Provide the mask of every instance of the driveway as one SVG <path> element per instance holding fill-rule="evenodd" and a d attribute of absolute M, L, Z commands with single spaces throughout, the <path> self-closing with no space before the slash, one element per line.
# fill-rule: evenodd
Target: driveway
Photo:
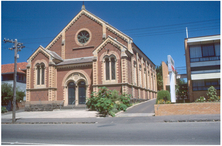
<path fill-rule="evenodd" d="M 156 99 L 152 99 L 150 100 L 149 100 L 145 102 L 141 103 L 129 108 L 126 112 L 120 112 L 118 115 L 117 113 L 117 117 L 128 117 L 143 116 L 153 116 L 154 114 L 154 104 L 156 103 Z"/>

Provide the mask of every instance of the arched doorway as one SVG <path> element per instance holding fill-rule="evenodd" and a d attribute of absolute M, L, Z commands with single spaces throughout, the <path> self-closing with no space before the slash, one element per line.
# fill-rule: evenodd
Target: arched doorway
<path fill-rule="evenodd" d="M 86 88 L 85 81 L 80 81 L 78 84 L 79 92 L 78 90 L 79 96 L 79 104 L 85 104 L 86 102 Z"/>
<path fill-rule="evenodd" d="M 70 82 L 68 85 L 68 104 L 70 105 L 75 104 L 75 83 L 74 82 Z"/>

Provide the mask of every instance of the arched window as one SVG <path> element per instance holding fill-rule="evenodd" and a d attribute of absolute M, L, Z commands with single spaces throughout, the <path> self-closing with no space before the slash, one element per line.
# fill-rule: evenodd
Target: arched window
<path fill-rule="evenodd" d="M 37 85 L 40 85 L 40 65 L 37 65 Z"/>
<path fill-rule="evenodd" d="M 111 55 L 112 56 L 106 56 L 105 59 L 104 64 L 105 62 L 105 78 L 106 82 L 108 80 L 116 80 L 116 60 L 115 56 Z"/>
<path fill-rule="evenodd" d="M 144 84 L 144 88 L 146 88 L 146 68 L 144 68 L 144 79 L 143 77 Z"/>
<path fill-rule="evenodd" d="M 43 64 L 41 64 L 41 65 L 42 74 L 41 81 L 42 79 L 41 84 L 44 84 L 45 72 L 45 65 Z"/>
<path fill-rule="evenodd" d="M 36 74 L 37 81 L 37 85 L 44 85 L 45 81 L 44 83 L 45 75 L 45 67 L 44 63 L 39 64 L 39 62 L 36 66 L 36 70 L 37 76 Z"/>
<path fill-rule="evenodd" d="M 150 75 L 149 77 L 149 72 L 148 70 L 147 79 L 147 87 L 149 90 L 149 79 Z"/>
<path fill-rule="evenodd" d="M 137 74 L 136 61 L 134 61 L 134 82 L 136 86 L 137 84 Z"/>
<path fill-rule="evenodd" d="M 139 65 L 139 84 L 141 88 L 142 86 L 142 80 L 141 77 L 142 79 L 141 69 L 141 65 Z"/>
<path fill-rule="evenodd" d="M 109 66 L 110 62 L 109 64 L 109 58 L 106 58 L 105 61 L 106 70 L 105 68 L 106 74 L 106 80 L 110 80 L 110 64 Z"/>
<path fill-rule="evenodd" d="M 115 80 L 116 76 L 115 78 L 115 58 L 111 58 L 111 70 L 112 76 L 112 80 Z"/>

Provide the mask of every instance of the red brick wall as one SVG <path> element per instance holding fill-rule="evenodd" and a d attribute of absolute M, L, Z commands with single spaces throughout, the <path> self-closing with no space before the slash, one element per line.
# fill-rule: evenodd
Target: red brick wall
<path fill-rule="evenodd" d="M 145 91 L 145 99 L 148 99 L 148 96 L 149 92 L 147 91 Z"/>
<path fill-rule="evenodd" d="M 35 63 L 34 65 L 35 61 L 44 59 L 48 64 L 49 60 L 44 54 L 40 53 L 33 59 L 31 65 L 32 63 L 31 68 L 31 83 L 30 81 L 31 85 L 31 88 L 34 88 L 34 80 L 35 78 L 34 73 L 35 69 L 34 71 L 35 65 L 34 67 Z M 48 87 L 48 66 L 47 64 L 46 70 L 47 74 L 45 75 L 46 79 L 46 87 Z"/>
<path fill-rule="evenodd" d="M 220 114 L 220 103 L 218 102 L 214 102 L 212 103 L 192 103 L 174 104 L 158 104 L 154 105 L 155 111 L 155 116 L 175 115 L 187 115 L 204 114 Z"/>
<path fill-rule="evenodd" d="M 122 86 L 121 85 L 119 86 L 105 86 L 110 90 L 116 90 L 120 93 L 122 93 Z M 102 87 L 102 86 L 101 85 L 101 87 Z"/>
<path fill-rule="evenodd" d="M 108 36 L 108 35 L 114 38 L 117 38 L 117 42 L 118 41 L 127 47 L 128 47 L 128 43 L 121 38 L 115 34 L 108 30 L 106 30 L 106 36 Z"/>
<path fill-rule="evenodd" d="M 98 73 L 97 71 L 98 75 L 97 77 L 98 81 L 98 84 L 102 84 L 102 76 L 104 75 L 101 75 L 105 73 L 102 73 L 102 68 L 103 62 L 99 60 L 98 61 L 97 63 L 99 64 L 97 64 L 98 68 Z"/>
<path fill-rule="evenodd" d="M 134 88 L 135 93 L 135 97 L 133 98 L 138 98 L 139 96 L 138 89 L 136 88 Z"/>
<path fill-rule="evenodd" d="M 73 69 L 67 68 L 61 69 L 57 69 L 57 100 L 63 100 L 63 82 L 62 82 L 65 76 L 69 71 L 74 70 L 72 71 L 77 70 L 82 70 L 86 72 L 88 75 L 90 79 L 91 77 L 91 83 L 89 83 L 90 87 L 90 94 L 92 91 L 92 87 L 91 89 L 92 81 L 92 66 L 86 66 L 88 67 L 84 67 L 72 68 Z"/>
<path fill-rule="evenodd" d="M 65 56 L 66 59 L 75 58 L 85 57 L 89 56 L 93 56 L 93 54 L 92 53 L 95 48 L 102 43 L 102 26 L 90 19 L 84 15 L 82 15 L 68 30 L 65 35 Z M 86 28 L 90 30 L 92 36 L 90 42 L 85 46 L 94 46 L 94 48 L 83 49 L 73 50 L 73 48 L 84 47 L 79 45 L 75 42 L 75 36 L 78 31 L 83 28 Z"/>
<path fill-rule="evenodd" d="M 132 87 L 130 86 L 128 86 L 128 94 L 131 94 L 132 96 Z"/>
<path fill-rule="evenodd" d="M 62 43 L 61 45 L 62 41 L 62 37 L 60 37 L 57 41 L 49 50 L 56 52 L 61 58 L 61 49 Z"/>
<path fill-rule="evenodd" d="M 111 51 L 115 51 L 118 55 L 119 53 L 119 57 L 121 57 L 121 51 L 117 48 L 111 44 L 109 43 L 107 43 L 107 44 L 98 54 L 98 84 L 102 84 L 102 75 L 103 77 L 102 72 L 102 66 L 103 62 L 101 61 L 100 60 L 101 55 L 105 52 L 107 52 L 107 50 L 105 49 L 104 48 L 110 49 L 109 50 L 109 52 Z M 121 75 L 121 58 L 119 59 L 117 59 L 118 65 L 118 83 L 121 83 L 122 82 Z M 107 55 L 111 55 L 110 53 Z"/>
<path fill-rule="evenodd" d="M 127 64 L 128 72 L 127 70 L 128 76 L 128 83 L 132 84 L 132 70 L 131 57 L 128 57 L 127 60 Z"/>
<path fill-rule="evenodd" d="M 38 100 L 44 101 L 48 101 L 48 90 L 38 90 L 34 91 L 30 91 L 30 101 L 40 101 Z"/>

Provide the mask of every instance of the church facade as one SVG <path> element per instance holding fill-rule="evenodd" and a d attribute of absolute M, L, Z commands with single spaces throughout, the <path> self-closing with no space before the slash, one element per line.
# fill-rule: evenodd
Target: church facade
<path fill-rule="evenodd" d="M 43 103 L 55 102 L 59 103 L 63 102 L 64 106 L 85 104 L 87 98 L 90 98 L 90 94 L 93 92 L 98 92 L 100 87 L 106 87 L 111 90 L 116 90 L 122 93 L 132 94 L 132 98 L 147 99 L 151 99 L 156 98 L 157 88 L 157 82 L 155 64 L 137 47 L 132 38 L 110 25 L 98 17 L 86 10 L 84 4 L 81 10 L 49 44 L 45 47 L 40 46 L 29 58 L 26 73 L 26 81 L 27 85 L 26 94 L 26 102 L 30 104 L 36 103 L 40 101 Z"/>

